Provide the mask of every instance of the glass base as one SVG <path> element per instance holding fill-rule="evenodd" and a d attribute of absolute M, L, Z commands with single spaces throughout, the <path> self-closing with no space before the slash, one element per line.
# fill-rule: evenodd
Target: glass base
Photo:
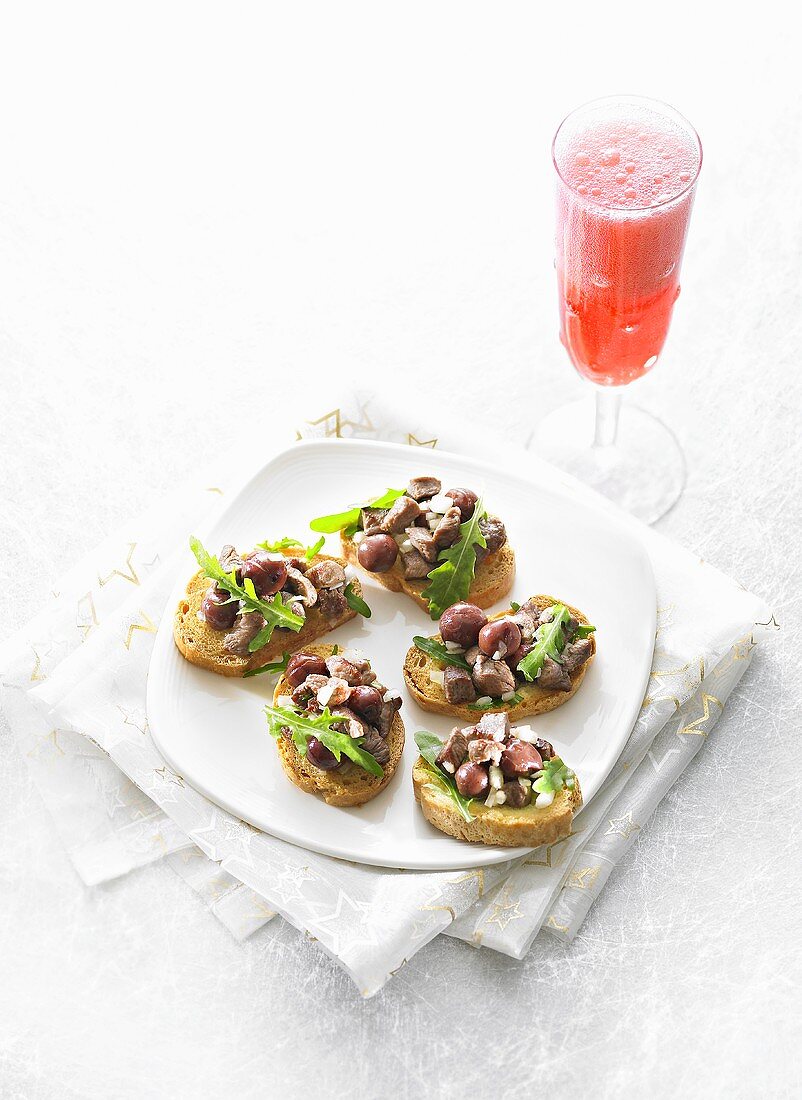
<path fill-rule="evenodd" d="M 568 472 L 650 525 L 663 516 L 678 500 L 685 486 L 686 468 L 683 452 L 673 432 L 656 417 L 635 406 L 622 404 L 615 443 L 606 446 L 594 443 L 596 407 L 593 398 L 572 403 L 557 409 L 541 421 L 530 438 L 528 446 L 558 467 Z"/>

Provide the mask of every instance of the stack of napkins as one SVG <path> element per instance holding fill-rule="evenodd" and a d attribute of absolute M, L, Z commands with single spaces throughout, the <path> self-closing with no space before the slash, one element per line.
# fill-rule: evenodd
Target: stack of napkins
<path fill-rule="evenodd" d="M 713 568 L 623 514 L 559 471 L 549 473 L 577 495 L 601 503 L 637 532 L 651 558 L 658 589 L 658 630 L 649 690 L 623 752 L 599 793 L 577 819 L 572 836 L 521 859 L 474 871 L 421 873 L 356 865 L 306 851 L 262 833 L 214 805 L 169 768 L 150 739 L 145 705 L 147 672 L 155 634 L 185 554 L 188 534 L 204 528 L 238 485 L 222 467 L 112 537 L 56 584 L 48 607 L 0 650 L 2 712 L 12 727 L 76 869 L 88 886 L 106 881 L 156 859 L 168 859 L 237 938 L 244 938 L 278 914 L 309 934 L 348 971 L 362 993 L 370 996 L 422 946 L 441 932 L 521 958 L 541 930 L 570 941 L 614 868 L 664 795 L 707 739 L 759 641 L 774 625 L 767 606 Z M 435 428 L 376 400 L 356 397 L 298 426 L 298 437 L 333 436 L 384 439 L 491 458 L 491 448 L 443 424 Z M 247 465 L 238 454 L 237 469 L 251 471 L 270 457 L 263 451 Z"/>

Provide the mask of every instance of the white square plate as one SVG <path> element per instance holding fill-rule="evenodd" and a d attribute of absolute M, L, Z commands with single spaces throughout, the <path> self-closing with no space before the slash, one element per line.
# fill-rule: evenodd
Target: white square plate
<path fill-rule="evenodd" d="M 530 721 L 539 734 L 549 740 L 578 774 L 587 806 L 617 759 L 646 693 L 655 635 L 656 591 L 649 560 L 639 541 L 605 512 L 574 498 L 566 489 L 537 484 L 538 460 L 518 475 L 461 456 L 370 441 L 322 440 L 296 444 L 272 459 L 250 480 L 208 531 L 196 532 L 213 553 L 228 541 L 242 549 L 288 535 L 310 543 L 309 520 L 406 484 L 410 476 L 435 473 L 448 486 L 468 485 L 483 495 L 489 511 L 503 518 L 518 563 L 514 589 L 499 607 L 543 592 L 580 608 L 597 627 L 597 655 L 576 696 L 557 710 Z M 440 833 L 425 821 L 414 799 L 410 772 L 416 756 L 414 731 L 426 728 L 444 737 L 455 724 L 452 719 L 423 712 L 404 691 L 402 665 L 413 635 L 435 633 L 436 625 L 409 598 L 385 590 L 371 579 L 361 576 L 372 619 L 357 618 L 328 636 L 332 642 L 365 650 L 381 682 L 402 691 L 406 742 L 404 757 L 391 783 L 377 798 L 359 808 L 335 808 L 293 786 L 283 772 L 261 708 L 275 681 L 265 675 L 247 679 L 224 678 L 195 667 L 181 657 L 172 639 L 173 611 L 196 567 L 190 551 L 161 622 L 149 670 L 147 707 L 154 741 L 171 766 L 206 797 L 259 829 L 310 850 L 361 863 L 411 869 L 458 869 L 503 862 L 525 850 L 467 844 Z M 326 550 L 337 553 L 338 537 L 329 535 Z"/>

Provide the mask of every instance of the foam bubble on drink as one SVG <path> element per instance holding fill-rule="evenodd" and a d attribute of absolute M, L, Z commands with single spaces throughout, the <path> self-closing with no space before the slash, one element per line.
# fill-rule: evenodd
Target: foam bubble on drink
<path fill-rule="evenodd" d="M 693 137 L 676 121 L 644 105 L 629 104 L 621 108 L 628 115 L 616 117 L 607 107 L 596 116 L 591 112 L 572 129 L 569 125 L 559 132 L 555 147 L 555 159 L 561 175 L 571 188 L 584 195 L 589 192 L 597 204 L 613 209 L 648 208 L 663 204 L 678 196 L 695 176 L 699 167 L 699 148 Z M 636 125 L 629 125 L 634 114 Z"/>

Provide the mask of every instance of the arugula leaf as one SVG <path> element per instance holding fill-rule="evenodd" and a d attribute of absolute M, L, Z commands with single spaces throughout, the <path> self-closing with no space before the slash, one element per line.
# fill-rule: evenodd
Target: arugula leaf
<path fill-rule="evenodd" d="M 460 814 L 467 823 L 474 820 L 475 815 L 470 812 L 470 804 L 472 800 L 464 798 L 457 789 L 454 778 L 440 768 L 436 763 L 436 759 L 442 748 L 442 741 L 429 731 L 417 731 L 415 735 L 415 741 L 421 755 L 426 763 L 428 771 L 438 786 L 451 798 Z"/>
<path fill-rule="evenodd" d="M 523 701 L 523 696 L 516 692 L 509 700 L 504 700 L 500 698 L 491 698 L 489 702 L 480 704 L 478 703 L 468 704 L 468 709 L 476 711 L 487 711 L 496 708 L 502 708 L 515 706 Z"/>
<path fill-rule="evenodd" d="M 471 671 L 471 667 L 465 658 L 460 654 L 449 651 L 444 644 L 438 642 L 431 638 L 416 635 L 413 639 L 414 645 L 428 656 L 442 664 L 450 665 Z"/>
<path fill-rule="evenodd" d="M 287 549 L 303 549 L 303 543 L 298 539 L 291 537 L 284 537 L 273 542 L 268 541 L 264 541 L 257 544 L 259 548 L 271 553 L 280 552 Z M 325 543 L 325 536 L 321 536 L 321 538 L 313 545 L 306 547 L 304 554 L 307 561 L 311 561 L 314 556 L 319 553 Z"/>
<path fill-rule="evenodd" d="M 243 675 L 244 678 L 251 677 L 264 673 L 281 673 L 286 671 L 290 656 L 289 652 L 284 652 L 280 660 L 266 664 L 258 668 L 246 671 Z"/>
<path fill-rule="evenodd" d="M 275 738 L 281 737 L 281 730 L 285 727 L 290 729 L 293 741 L 300 755 L 306 756 L 309 737 L 314 737 L 321 741 L 332 753 L 339 762 L 343 754 L 364 770 L 378 777 L 383 777 L 383 769 L 372 755 L 360 747 L 364 738 L 354 738 L 333 728 L 344 720 L 341 716 L 333 715 L 327 706 L 320 715 L 298 712 L 287 707 L 278 707 L 266 704 L 264 710 L 267 717 L 269 733 Z"/>
<path fill-rule="evenodd" d="M 537 678 L 547 657 L 558 662 L 566 641 L 565 628 L 570 618 L 569 610 L 562 604 L 557 604 L 552 607 L 552 619 L 540 625 L 535 633 L 534 646 L 518 665 L 518 671 L 526 680 L 531 682 Z"/>
<path fill-rule="evenodd" d="M 303 544 L 297 539 L 290 537 L 284 537 L 274 542 L 264 541 L 256 545 L 267 552 L 279 552 L 283 550 L 297 547 L 300 548 Z"/>
<path fill-rule="evenodd" d="M 481 497 L 476 503 L 474 512 L 470 519 L 460 525 L 460 537 L 452 546 L 439 552 L 439 565 L 429 573 L 429 584 L 422 594 L 428 603 L 430 617 L 437 620 L 446 608 L 467 598 L 474 577 L 476 560 L 476 546 L 486 548 L 486 541 L 479 527 L 479 520 L 486 516 Z"/>
<path fill-rule="evenodd" d="M 397 490 L 388 488 L 384 494 L 366 503 L 356 505 L 345 511 L 313 519 L 310 524 L 311 530 L 326 534 L 344 530 L 350 535 L 357 531 L 361 516 L 362 507 L 386 508 L 391 506 L 393 502 L 405 493 L 404 489 Z"/>
<path fill-rule="evenodd" d="M 576 778 L 575 773 L 565 765 L 560 757 L 556 756 L 544 762 L 543 772 L 532 784 L 533 790 L 540 794 L 557 794 L 563 787 L 573 789 Z"/>
<path fill-rule="evenodd" d="M 279 593 L 271 602 L 258 598 L 251 578 L 245 578 L 242 585 L 236 584 L 236 573 L 226 574 L 216 556 L 208 554 L 197 537 L 191 536 L 190 547 L 201 569 L 207 577 L 215 581 L 218 587 L 229 593 L 231 598 L 228 602 L 240 601 L 244 612 L 250 613 L 257 612 L 265 618 L 265 626 L 257 635 L 249 645 L 249 652 L 254 652 L 269 641 L 274 628 L 278 626 L 290 629 L 297 633 L 304 624 L 304 619 L 294 613 L 284 603 Z"/>
<path fill-rule="evenodd" d="M 513 601 L 512 600 L 511 604 L 511 608 L 513 612 L 517 612 L 519 611 L 521 607 L 520 603 Z"/>
<path fill-rule="evenodd" d="M 344 595 L 347 603 L 350 608 L 366 618 L 370 618 L 372 614 L 370 607 L 363 599 L 356 594 L 353 587 L 353 582 L 349 582 L 344 589 Z"/>
<path fill-rule="evenodd" d="M 586 638 L 596 631 L 595 626 L 588 624 L 579 624 L 576 629 L 575 634 L 575 638 L 580 639 Z"/>
<path fill-rule="evenodd" d="M 325 536 L 321 536 L 319 540 L 312 545 L 308 546 L 305 552 L 305 559 L 310 562 L 314 556 L 320 552 L 325 543 Z"/>

